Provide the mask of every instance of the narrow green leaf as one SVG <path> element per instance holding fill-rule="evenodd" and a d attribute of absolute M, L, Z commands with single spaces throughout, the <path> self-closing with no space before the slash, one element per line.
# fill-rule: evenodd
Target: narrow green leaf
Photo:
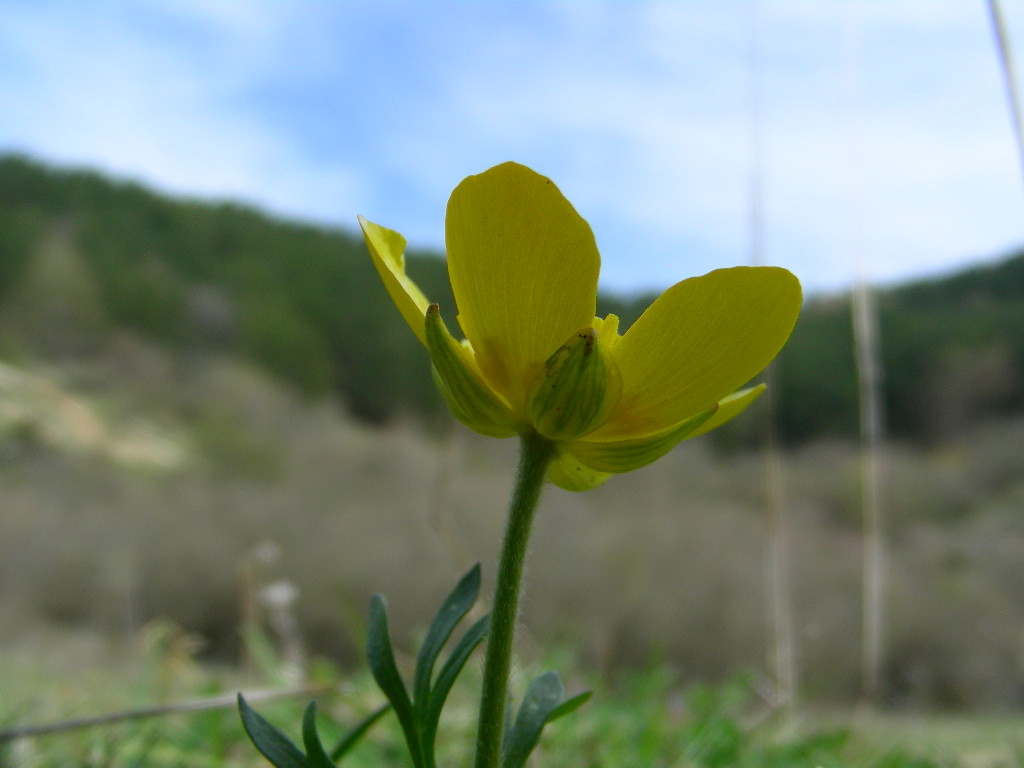
<path fill-rule="evenodd" d="M 403 730 L 415 768 L 425 768 L 424 756 L 419 736 L 419 727 L 416 715 L 396 665 L 390 640 L 384 598 L 378 594 L 372 598 L 369 614 L 367 645 L 368 662 L 375 680 L 393 707 Z"/>
<path fill-rule="evenodd" d="M 550 723 L 577 710 L 590 700 L 593 691 L 585 691 L 574 696 L 563 702 L 550 713 L 546 722 Z"/>
<path fill-rule="evenodd" d="M 352 730 L 345 734 L 331 752 L 330 756 L 332 760 L 339 762 L 344 756 L 358 741 L 372 725 L 376 723 L 382 716 L 392 709 L 391 704 L 385 704 L 367 716 L 355 726 Z"/>
<path fill-rule="evenodd" d="M 563 696 L 563 687 L 557 672 L 551 671 L 538 676 L 529 686 L 515 720 L 505 736 L 501 766 L 505 768 L 522 768 L 538 741 L 543 728 L 551 716 L 558 708 Z"/>
<path fill-rule="evenodd" d="M 238 706 L 244 729 L 259 752 L 272 764 L 278 768 L 311 768 L 305 757 L 285 735 L 252 709 L 239 693 L 238 698 Z"/>
<path fill-rule="evenodd" d="M 475 622 L 457 644 L 439 673 L 432 689 L 426 706 L 421 713 L 422 737 L 424 746 L 427 751 L 432 752 L 437 729 L 442 709 L 449 693 L 454 683 L 473 651 L 486 637 L 490 616 L 487 615 Z"/>
<path fill-rule="evenodd" d="M 305 710 L 303 721 L 303 740 L 306 751 L 306 759 L 310 768 L 335 768 L 334 763 L 328 756 L 323 746 L 316 728 L 316 702 L 312 700 Z"/>
<path fill-rule="evenodd" d="M 429 699 L 432 674 L 438 656 L 457 625 L 469 611 L 475 602 L 479 593 L 481 577 L 479 564 L 476 564 L 463 576 L 443 604 L 434 618 L 425 637 L 419 653 L 414 677 L 413 700 L 418 711 L 422 713 Z"/>

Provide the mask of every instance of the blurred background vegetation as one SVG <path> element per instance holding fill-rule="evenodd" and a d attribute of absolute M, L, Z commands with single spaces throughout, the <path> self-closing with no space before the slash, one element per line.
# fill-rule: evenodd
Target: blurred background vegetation
<path fill-rule="evenodd" d="M 285 578 L 298 589 L 295 610 L 305 649 L 357 664 L 369 594 L 388 594 L 398 634 L 408 646 L 452 581 L 477 559 L 492 571 L 515 451 L 514 442 L 479 439 L 451 422 L 433 388 L 427 356 L 386 297 L 358 234 L 272 218 L 236 204 L 170 198 L 87 171 L 58 169 L 21 156 L 0 156 L 0 641 L 13 647 L 53 628 L 83 630 L 125 644 L 146 622 L 164 617 L 201 636 L 210 658 L 237 659 L 240 627 L 252 617 L 253 585 Z M 884 698 L 891 704 L 987 707 L 1017 705 L 1024 694 L 1024 253 L 931 281 L 882 288 L 877 295 L 888 441 L 882 453 L 889 567 Z M 764 585 L 766 509 L 757 415 L 749 415 L 652 465 L 583 496 L 547 491 L 531 562 L 525 610 L 525 654 L 543 642 L 580 649 L 582 663 L 609 676 L 660 661 L 673 665 L 685 680 L 721 681 L 740 669 L 764 669 L 769 629 Z M 810 297 L 792 339 L 775 365 L 774 386 L 788 498 L 797 652 L 802 694 L 817 700 L 847 702 L 859 695 L 861 556 L 857 397 L 849 295 Z M 441 255 L 413 252 L 408 269 L 454 323 L 454 305 Z M 654 297 L 602 295 L 599 308 L 633 321 Z"/>

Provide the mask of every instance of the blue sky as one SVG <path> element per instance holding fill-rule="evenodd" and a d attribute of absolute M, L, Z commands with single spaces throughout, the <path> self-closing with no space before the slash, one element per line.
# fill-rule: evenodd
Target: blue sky
<path fill-rule="evenodd" d="M 860 268 L 878 282 L 939 273 L 999 256 L 1024 243 L 1024 192 L 985 0 L 823 0 L 568 2 L 173 0 L 0 0 L 0 151 L 19 150 L 48 161 L 89 166 L 178 194 L 239 199 L 288 216 L 352 228 L 357 213 L 404 233 L 413 245 L 441 249 L 446 197 L 462 177 L 513 158 L 552 178 L 591 224 L 603 256 L 602 285 L 621 291 L 661 288 L 692 274 L 750 261 L 753 157 L 760 156 L 764 262 L 791 268 L 812 292 L 841 289 Z M 1003 0 L 1020 61 L 1024 63 L 1024 10 L 1021 0 Z"/>

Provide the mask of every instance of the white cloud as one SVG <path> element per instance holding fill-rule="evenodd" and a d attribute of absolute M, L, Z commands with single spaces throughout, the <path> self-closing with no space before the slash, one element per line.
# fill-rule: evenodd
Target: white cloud
<path fill-rule="evenodd" d="M 460 177 L 506 159 L 518 159 L 550 175 L 594 226 L 610 277 L 621 287 L 654 287 L 693 271 L 744 261 L 749 237 L 751 33 L 757 29 L 760 70 L 765 231 L 768 258 L 792 267 L 813 286 L 836 287 L 848 279 L 858 238 L 877 276 L 891 277 L 993 253 L 1023 239 L 1020 184 L 990 31 L 982 9 L 949 0 L 850 3 L 762 2 L 755 20 L 746 4 L 697 2 L 472 4 L 210 2 L 167 0 L 141 6 L 124 2 L 5 4 L 0 39 L 0 97 L 5 105 L 0 145 L 20 147 L 57 160 L 91 163 L 177 192 L 242 198 L 289 214 L 345 223 L 358 211 L 374 216 L 424 245 L 442 244 L 444 200 Z"/>
<path fill-rule="evenodd" d="M 356 174 L 348 167 L 321 163 L 298 139 L 271 130 L 264 121 L 240 104 L 240 96 L 258 77 L 234 55 L 241 50 L 261 69 L 281 54 L 267 24 L 232 24 L 237 19 L 251 19 L 249 14 L 182 16 L 176 22 L 208 28 L 199 32 L 215 36 L 205 51 L 186 46 L 152 19 L 141 21 L 117 6 L 103 3 L 14 14 L 4 29 L 4 45 L 14 48 L 29 77 L 4 82 L 5 126 L 2 143 L 66 162 L 85 162 L 180 193 L 240 198 L 293 215 L 332 221 L 355 205 L 363 192 Z M 224 5 L 195 3 L 196 8 L 218 7 L 223 11 Z"/>

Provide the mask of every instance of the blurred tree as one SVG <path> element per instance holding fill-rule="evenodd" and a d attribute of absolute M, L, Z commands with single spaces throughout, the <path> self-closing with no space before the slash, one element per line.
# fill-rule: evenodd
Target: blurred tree
<path fill-rule="evenodd" d="M 19 156 L 0 156 L 0 334 L 36 322 L 31 341 L 43 354 L 102 335 L 111 326 L 125 327 L 176 350 L 211 349 L 248 356 L 309 396 L 337 396 L 360 418 L 379 423 L 406 414 L 433 415 L 441 410 L 423 350 L 392 311 L 360 239 L 349 232 L 276 219 L 244 205 L 173 199 L 87 171 L 54 169 Z M 968 422 L 1024 413 L 1024 253 L 938 280 L 923 281 L 879 292 L 878 303 L 886 421 L 893 436 L 923 440 L 945 438 Z M 855 436 L 859 427 L 849 296 L 811 298 L 777 366 L 776 392 L 782 441 L 792 444 L 822 435 Z M 438 301 L 449 327 L 457 329 L 456 310 L 442 257 L 414 252 L 408 254 L 408 269 L 430 298 Z M 599 313 L 618 313 L 625 330 L 649 304 L 652 297 L 600 295 Z M 753 432 L 742 421 L 711 436 L 718 445 L 753 445 Z M 63 322 L 68 334 L 53 332 L 47 344 L 40 335 Z M 78 319 L 58 321 L 63 310 Z M 55 322 L 41 322 L 47 311 Z"/>
<path fill-rule="evenodd" d="M 4 324 L 25 342 L 49 355 L 63 356 L 87 353 L 95 350 L 107 327 L 107 318 L 96 279 L 75 246 L 70 226 L 65 222 L 58 222 L 51 225 L 40 241 L 18 280 L 12 285 L 3 309 Z"/>

